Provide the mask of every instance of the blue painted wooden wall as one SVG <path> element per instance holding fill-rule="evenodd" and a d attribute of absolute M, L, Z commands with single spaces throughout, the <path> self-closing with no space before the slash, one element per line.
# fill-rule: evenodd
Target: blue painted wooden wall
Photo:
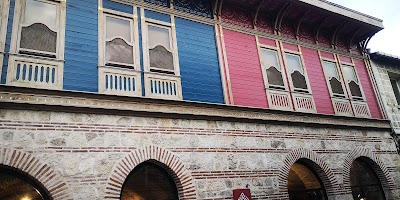
<path fill-rule="evenodd" d="M 8 53 L 10 49 L 10 45 L 12 33 L 12 28 L 14 13 L 15 4 L 15 0 L 11 0 L 10 3 L 9 16 L 8 20 L 6 37 L 5 46 L 5 50 L 3 50 L 7 53 L 4 56 L 3 62 L 2 65 L 1 84 L 5 84 L 6 83 L 7 69 L 9 59 L 8 58 Z"/>
<path fill-rule="evenodd" d="M 133 10 L 132 6 L 126 5 L 111 1 L 112 0 L 103 0 L 103 7 L 109 9 L 125 13 L 133 14 Z"/>
<path fill-rule="evenodd" d="M 98 67 L 97 69 L 98 61 L 98 0 L 67 0 L 66 19 L 65 50 L 64 81 L 64 90 L 72 90 L 90 92 L 98 92 Z"/>
<path fill-rule="evenodd" d="M 200 23 L 180 18 L 175 18 L 177 37 L 179 59 L 181 76 L 183 99 L 185 100 L 215 103 L 224 103 L 223 91 L 219 67 L 218 55 L 217 52 L 214 28 L 213 26 Z"/>

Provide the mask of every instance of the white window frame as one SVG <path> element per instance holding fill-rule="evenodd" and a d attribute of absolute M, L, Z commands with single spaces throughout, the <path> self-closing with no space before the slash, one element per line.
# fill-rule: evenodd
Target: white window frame
<path fill-rule="evenodd" d="M 359 77 L 353 61 L 353 59 L 352 58 L 352 63 L 342 62 L 339 63 L 340 65 L 341 72 L 343 77 L 343 81 L 345 82 L 345 86 L 347 90 L 348 94 L 348 97 L 353 101 L 360 101 L 365 102 L 365 96 L 364 91 L 362 87 L 361 81 Z M 343 67 L 346 66 L 351 67 L 356 79 L 357 79 L 358 85 L 361 92 L 362 97 L 354 96 L 351 93 L 351 92 L 349 84 L 349 81 L 345 79 L 344 75 L 343 74 Z"/>
<path fill-rule="evenodd" d="M 290 83 L 291 92 L 298 93 L 312 94 L 311 89 L 309 82 L 309 78 L 308 77 L 306 68 L 304 62 L 303 57 L 301 52 L 292 51 L 283 49 L 282 51 L 283 57 L 285 64 L 285 69 L 288 77 L 289 85 Z M 295 88 L 293 84 L 293 81 L 291 75 L 292 72 L 288 71 L 287 61 L 286 54 L 289 54 L 293 56 L 297 56 L 299 59 L 303 73 L 302 73 L 305 79 L 307 87 L 307 89 Z"/>
<path fill-rule="evenodd" d="M 169 36 L 170 48 L 172 52 L 173 58 L 173 64 L 174 70 L 162 69 L 156 69 L 156 70 L 175 73 L 174 74 L 174 75 L 179 76 L 180 74 L 178 58 L 177 46 L 176 37 L 176 32 L 174 23 L 169 23 L 152 19 L 145 18 L 144 22 L 142 24 L 142 29 L 143 53 L 145 69 L 146 72 L 152 72 L 152 68 L 150 66 L 149 44 L 148 31 L 148 26 L 152 26 L 160 28 L 167 29 L 169 32 Z"/>
<path fill-rule="evenodd" d="M 328 87 L 330 94 L 331 98 L 339 98 L 348 99 L 348 93 L 344 82 L 344 78 L 342 76 L 340 69 L 339 69 L 340 67 L 337 62 L 338 61 L 330 59 L 324 58 L 322 58 L 321 61 L 322 68 L 324 73 L 326 83 Z M 333 93 L 330 82 L 330 77 L 327 76 L 327 72 L 325 72 L 324 62 L 327 62 L 335 64 L 337 75 L 338 73 L 339 80 L 337 80 L 341 82 L 342 89 L 344 94 L 343 95 L 339 94 Z"/>
<path fill-rule="evenodd" d="M 140 61 L 139 38 L 138 28 L 137 13 L 137 9 L 135 5 L 133 8 L 134 11 L 133 14 L 124 13 L 104 8 L 100 9 L 99 14 L 99 62 L 99 67 L 106 67 L 104 66 L 111 67 L 116 67 L 112 63 L 122 67 L 134 68 L 131 70 L 140 71 Z M 106 59 L 106 33 L 107 29 L 106 24 L 106 18 L 107 16 L 119 19 L 130 21 L 131 31 L 131 39 L 133 47 L 133 59 L 134 63 L 133 65 L 124 63 L 113 62 L 108 65 Z"/>
<path fill-rule="evenodd" d="M 41 57 L 46 59 L 63 60 L 64 58 L 65 36 L 66 7 L 66 1 L 46 0 L 34 0 L 37 1 L 56 5 L 57 10 L 56 25 L 57 38 L 56 47 L 56 53 L 46 52 L 36 50 L 28 49 L 24 49 L 20 47 L 21 32 L 26 9 L 25 4 L 26 6 L 26 0 L 16 0 L 15 5 L 14 17 L 13 28 L 13 35 L 11 39 L 11 43 L 10 52 L 14 54 L 25 55 L 37 57 Z M 25 54 L 21 54 L 20 51 L 25 51 L 30 53 Z M 50 57 L 45 55 L 50 55 L 54 56 L 55 58 Z M 46 54 L 44 55 L 40 55 L 41 54 Z"/>
<path fill-rule="evenodd" d="M 269 45 L 259 44 L 258 47 L 259 58 L 262 70 L 263 79 L 264 79 L 265 88 L 269 90 L 288 91 L 289 91 L 287 83 L 287 79 L 284 66 L 282 60 L 280 53 L 280 49 L 275 47 L 267 46 Z M 272 51 L 276 53 L 276 56 L 277 62 L 280 66 L 278 67 L 280 67 L 279 72 L 280 70 L 283 81 L 284 86 L 274 85 L 273 85 L 269 83 L 266 70 L 270 68 L 271 67 L 266 66 L 263 60 L 263 50 Z"/>

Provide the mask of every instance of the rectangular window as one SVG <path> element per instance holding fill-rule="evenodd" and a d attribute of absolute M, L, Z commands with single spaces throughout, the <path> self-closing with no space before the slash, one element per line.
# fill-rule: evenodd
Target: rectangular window
<path fill-rule="evenodd" d="M 400 90 L 398 80 L 394 79 L 390 79 L 391 85 L 395 95 L 396 100 L 398 105 L 400 105 Z"/>
<path fill-rule="evenodd" d="M 263 68 L 263 71 L 266 75 L 266 79 L 268 84 L 267 88 L 286 90 L 286 87 L 284 79 L 284 75 L 279 59 L 277 51 L 275 50 L 265 48 L 261 48 L 261 64 Z"/>
<path fill-rule="evenodd" d="M 10 54 L 7 76 L 7 84 L 19 86 L 32 87 L 36 87 L 52 89 L 62 89 L 65 27 L 65 14 L 66 6 L 65 1 L 41 0 L 16 0 L 15 5 L 13 29 L 13 35 L 11 41 Z"/>
<path fill-rule="evenodd" d="M 336 60 L 322 60 L 322 64 L 326 80 L 331 96 L 332 103 L 336 114 L 341 115 L 363 117 L 370 117 L 369 109 L 367 104 L 365 101 L 360 82 L 354 67 L 351 63 L 340 63 L 338 64 Z"/>
<path fill-rule="evenodd" d="M 127 96 L 142 96 L 142 89 L 140 67 L 140 60 L 138 38 L 138 32 L 137 13 L 136 7 L 131 8 L 136 12 L 128 13 L 124 13 L 104 8 L 99 12 L 99 24 L 103 25 L 99 33 L 99 93 Z"/>
<path fill-rule="evenodd" d="M 337 65 L 335 62 L 327 61 L 323 61 L 322 65 L 323 65 L 324 72 L 327 80 L 329 82 L 328 87 L 330 89 L 332 96 L 337 97 L 341 97 L 345 98 L 346 96 L 343 85 L 342 80 L 340 77 L 338 70 Z"/>
<path fill-rule="evenodd" d="M 58 17 L 60 8 L 58 2 L 47 1 L 31 0 L 26 0 L 25 8 L 22 14 L 22 18 L 20 24 L 19 53 L 37 55 L 47 57 L 51 57 L 56 58 L 59 44 L 60 40 L 59 35 L 60 30 Z"/>
<path fill-rule="evenodd" d="M 130 67 L 134 68 L 135 42 L 133 35 L 133 20 L 131 19 L 108 14 L 105 14 L 105 36 L 104 40 L 105 44 L 105 65 L 111 66 Z"/>
<path fill-rule="evenodd" d="M 146 48 L 148 55 L 148 63 L 151 72 L 155 72 L 171 74 L 175 74 L 174 57 L 174 53 L 173 49 L 172 40 L 171 27 L 165 26 L 147 22 L 146 24 L 147 32 L 147 48 Z"/>
<path fill-rule="evenodd" d="M 175 19 L 173 15 L 167 16 L 163 15 L 164 19 L 168 18 L 168 20 L 161 21 L 159 17 L 155 17 L 154 12 L 149 12 L 142 9 L 142 15 L 144 15 L 142 19 L 143 52 L 144 62 L 145 97 L 179 100 L 182 100 L 181 81 L 179 67 L 175 25 Z M 145 15 L 149 14 L 149 16 Z"/>
<path fill-rule="evenodd" d="M 290 53 L 284 53 L 286 62 L 285 64 L 286 68 L 293 91 L 300 92 L 304 92 L 308 93 L 309 92 L 308 88 L 308 83 L 300 56 L 296 54 Z"/>
<path fill-rule="evenodd" d="M 314 101 L 312 96 L 309 91 L 309 86 L 306 78 L 306 74 L 303 63 L 300 56 L 294 53 L 281 53 L 278 48 L 273 47 L 259 46 L 259 52 L 260 60 L 266 88 L 266 94 L 268 102 L 270 108 L 282 110 L 293 110 L 301 112 L 316 112 Z M 285 65 L 282 64 L 281 54 L 285 59 Z M 289 91 L 288 82 L 291 88 Z M 288 79 L 285 75 L 288 74 Z"/>

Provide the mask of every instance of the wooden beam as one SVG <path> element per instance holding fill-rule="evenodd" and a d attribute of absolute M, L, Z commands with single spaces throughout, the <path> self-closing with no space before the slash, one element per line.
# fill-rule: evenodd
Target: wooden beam
<path fill-rule="evenodd" d="M 261 7 L 264 1 L 265 0 L 260 0 L 257 7 L 256 12 L 253 19 L 253 26 L 256 26 L 259 13 Z"/>
<path fill-rule="evenodd" d="M 331 43 L 332 47 L 336 47 L 338 36 L 339 38 L 339 34 L 342 29 L 344 26 L 348 21 L 346 20 L 342 22 L 335 30 L 333 36 L 332 34 Z"/>
<path fill-rule="evenodd" d="M 275 19 L 275 24 L 274 29 L 276 34 L 279 34 L 280 33 L 281 25 L 284 15 L 291 4 L 292 3 L 286 2 L 284 5 L 279 11 Z"/>
<path fill-rule="evenodd" d="M 308 10 L 304 12 L 297 24 L 296 27 L 295 31 L 296 39 L 300 39 L 298 37 L 301 25 L 304 19 L 311 10 Z"/>
<path fill-rule="evenodd" d="M 319 36 L 320 32 L 322 27 L 323 27 L 324 23 L 326 22 L 329 17 L 329 15 L 325 17 L 318 23 L 318 24 L 316 28 L 315 35 L 315 39 L 318 44 Z"/>

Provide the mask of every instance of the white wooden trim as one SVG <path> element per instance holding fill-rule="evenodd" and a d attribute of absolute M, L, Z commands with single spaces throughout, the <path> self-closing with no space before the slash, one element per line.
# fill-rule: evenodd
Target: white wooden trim
<path fill-rule="evenodd" d="M 222 86 L 223 91 L 224 99 L 225 104 L 228 104 L 228 92 L 226 79 L 226 75 L 223 60 L 222 50 L 220 36 L 218 25 L 214 25 L 214 29 L 216 42 L 217 48 L 218 60 L 220 73 Z"/>
<path fill-rule="evenodd" d="M 230 75 L 229 67 L 228 62 L 226 50 L 224 36 L 223 30 L 222 26 L 218 25 L 219 26 L 221 42 L 222 50 L 224 61 L 224 67 L 226 71 L 227 82 L 229 97 L 229 103 L 232 105 L 234 105 L 234 100 L 232 90 Z"/>
<path fill-rule="evenodd" d="M 140 71 L 130 70 L 113 67 L 99 67 L 99 93 L 115 95 L 130 96 L 142 96 L 141 75 Z M 127 87 L 126 84 L 119 84 L 122 82 L 128 81 L 129 77 L 131 79 L 130 86 L 131 87 Z M 115 79 L 117 76 L 117 87 L 115 84 Z M 132 85 L 135 85 L 135 90 L 132 90 Z M 107 75 L 108 81 L 105 81 Z M 112 80 L 110 76 L 114 76 Z M 123 78 L 125 80 L 118 80 Z"/>
<path fill-rule="evenodd" d="M 182 100 L 181 78 L 176 76 L 167 76 L 163 74 L 151 73 L 145 72 L 144 77 L 146 97 L 154 98 L 158 98 L 174 100 Z M 152 92 L 151 89 L 151 80 L 156 81 L 172 83 L 176 83 L 175 88 L 176 94 L 171 94 L 171 91 L 166 94 L 164 93 L 169 89 L 158 89 L 164 92 Z M 163 88 L 163 86 L 160 87 Z"/>

